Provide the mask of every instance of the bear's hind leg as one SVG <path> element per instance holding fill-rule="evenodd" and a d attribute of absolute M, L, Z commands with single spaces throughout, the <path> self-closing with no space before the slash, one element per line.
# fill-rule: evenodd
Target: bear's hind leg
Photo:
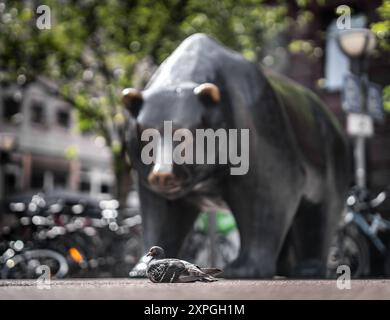
<path fill-rule="evenodd" d="M 313 204 L 305 200 L 301 202 L 298 211 L 291 228 L 291 240 L 294 247 L 295 260 L 296 262 L 295 266 L 291 266 L 291 276 L 301 278 L 323 278 L 326 274 L 326 268 L 328 255 L 331 242 L 340 215 L 342 208 L 337 202 L 337 198 L 332 200 L 328 198 L 324 203 L 318 204 Z"/>
<path fill-rule="evenodd" d="M 279 254 L 285 237 L 295 213 L 300 199 L 295 195 L 284 201 L 273 201 L 273 198 L 265 192 L 261 195 L 252 189 L 245 189 L 247 193 L 237 192 L 231 192 L 225 195 L 224 197 L 235 217 L 239 228 L 241 248 L 238 258 L 229 265 L 224 271 L 223 276 L 229 278 L 271 278 L 276 275 L 276 266 Z"/>

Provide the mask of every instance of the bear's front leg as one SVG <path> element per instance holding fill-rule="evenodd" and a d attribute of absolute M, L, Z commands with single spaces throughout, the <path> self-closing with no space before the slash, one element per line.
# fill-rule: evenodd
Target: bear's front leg
<path fill-rule="evenodd" d="M 245 278 L 250 279 L 269 278 L 273 278 L 276 273 L 276 262 L 277 256 L 270 250 L 265 250 L 262 255 L 259 255 L 259 247 L 255 248 L 250 248 L 247 250 L 241 251 L 239 255 L 236 260 L 235 260 L 224 269 L 222 276 L 226 278 Z M 256 251 L 258 252 L 252 256 L 250 251 Z"/>
<path fill-rule="evenodd" d="M 177 257 L 179 251 L 199 212 L 198 208 L 182 199 L 174 200 L 168 200 L 158 195 L 141 185 L 140 184 L 139 190 L 141 206 L 144 246 L 145 252 L 155 245 L 160 246 L 164 249 L 167 257 Z"/>

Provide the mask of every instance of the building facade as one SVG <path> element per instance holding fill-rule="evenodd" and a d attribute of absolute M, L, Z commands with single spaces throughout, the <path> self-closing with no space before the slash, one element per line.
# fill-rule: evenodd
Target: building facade
<path fill-rule="evenodd" d="M 111 159 L 109 150 L 101 143 L 96 143 L 95 137 L 82 134 L 77 132 L 74 109 L 56 94 L 57 90 L 52 83 L 44 79 L 41 79 L 23 86 L 14 84 L 0 86 L 0 199 L 19 192 L 46 190 L 63 189 L 82 192 L 89 195 L 103 197 L 108 196 L 114 183 L 110 165 Z"/>

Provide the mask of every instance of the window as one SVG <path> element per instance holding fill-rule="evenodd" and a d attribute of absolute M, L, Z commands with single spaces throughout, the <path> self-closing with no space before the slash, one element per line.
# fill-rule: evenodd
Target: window
<path fill-rule="evenodd" d="M 44 114 L 44 110 L 42 106 L 36 102 L 32 104 L 31 109 L 31 122 L 33 123 L 42 125 L 45 124 Z"/>
<path fill-rule="evenodd" d="M 57 113 L 57 122 L 60 126 L 65 128 L 69 128 L 70 124 L 70 115 L 68 111 L 63 110 L 59 110 Z"/>
<path fill-rule="evenodd" d="M 80 184 L 80 191 L 85 192 L 90 192 L 90 187 L 91 189 L 90 183 L 86 181 L 82 181 Z"/>
<path fill-rule="evenodd" d="M 31 184 L 31 188 L 35 190 L 38 190 L 43 189 L 44 185 L 44 171 L 39 169 L 34 168 L 32 169 Z"/>
<path fill-rule="evenodd" d="M 17 191 L 17 176 L 13 173 L 6 172 L 4 176 L 4 191 L 5 195 L 11 195 Z"/>
<path fill-rule="evenodd" d="M 67 187 L 67 173 L 65 172 L 54 172 L 54 188 L 57 189 L 63 189 Z"/>
<path fill-rule="evenodd" d="M 102 184 L 101 187 L 101 193 L 106 194 L 110 193 L 110 186 L 106 184 Z"/>
<path fill-rule="evenodd" d="M 3 102 L 3 118 L 8 122 L 14 122 L 14 123 L 18 122 L 17 120 L 17 116 L 20 115 L 21 108 L 20 103 L 15 97 L 11 96 L 5 96 Z"/>

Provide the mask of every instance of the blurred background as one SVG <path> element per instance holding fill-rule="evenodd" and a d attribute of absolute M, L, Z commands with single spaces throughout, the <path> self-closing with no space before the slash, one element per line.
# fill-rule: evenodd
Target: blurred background
<path fill-rule="evenodd" d="M 9 1 L 0 0 L 0 200 L 2 204 L 0 211 L 0 277 L 35 277 L 43 272 L 37 268 L 42 265 L 50 265 L 52 275 L 59 277 L 126 277 L 143 253 L 141 220 L 134 174 L 131 170 L 131 160 L 126 158 L 122 141 L 124 117 L 122 113 L 121 92 L 125 87 L 143 88 L 159 64 L 188 36 L 199 31 L 209 34 L 255 63 L 288 76 L 316 92 L 345 127 L 346 115 L 342 107 L 344 77 L 350 70 L 350 61 L 337 45 L 339 5 L 349 6 L 351 28 L 368 28 L 376 35 L 377 45 L 370 56 L 366 72 L 370 81 L 381 86 L 384 116 L 375 123 L 375 134 L 367 140 L 367 188 L 376 195 L 390 184 L 390 71 L 390 0 L 383 0 L 285 0 L 223 0 L 219 1 L 191 0 L 128 1 L 122 0 L 31 0 Z M 234 258 L 239 249 L 239 236 L 233 218 L 227 209 L 219 211 L 211 221 L 208 213 L 201 214 L 188 241 L 188 258 L 200 262 L 210 260 L 221 267 Z M 371 241 L 361 245 L 353 233 L 355 243 L 345 249 L 355 251 L 349 262 L 357 265 L 356 277 L 383 274 L 383 269 L 372 267 L 375 248 L 371 249 Z M 379 202 L 376 211 L 384 218 L 390 218 L 390 199 Z M 360 252 L 365 245 L 368 258 Z"/>

